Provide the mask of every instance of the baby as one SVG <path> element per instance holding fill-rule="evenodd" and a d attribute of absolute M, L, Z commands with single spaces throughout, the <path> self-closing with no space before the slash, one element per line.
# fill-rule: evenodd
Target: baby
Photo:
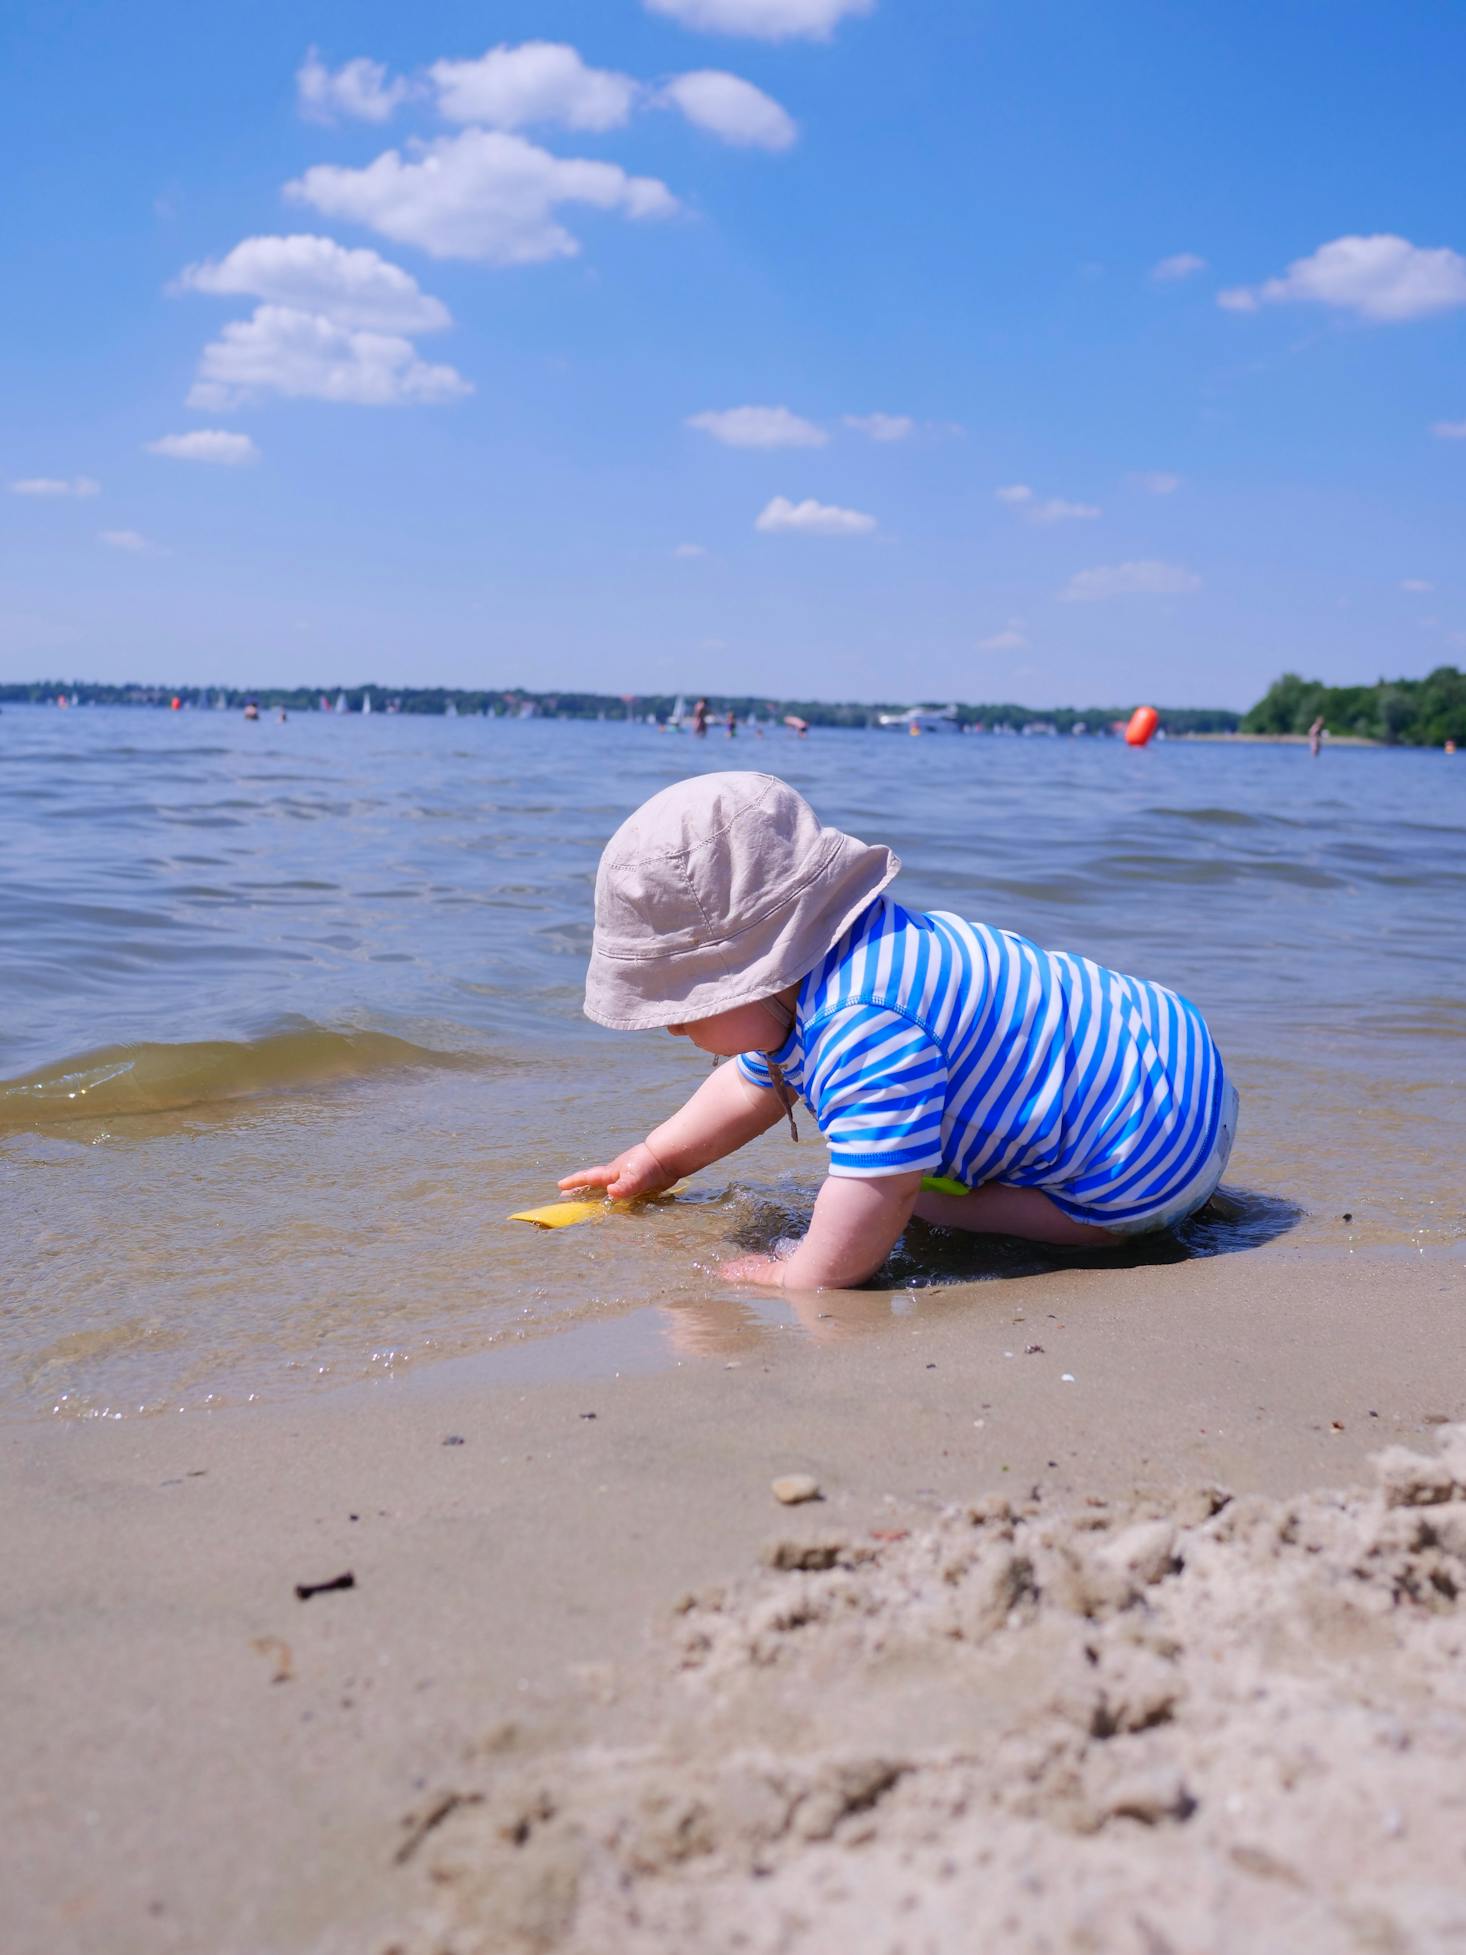
<path fill-rule="evenodd" d="M 788 1258 L 744 1257 L 723 1267 L 727 1279 L 808 1289 L 857 1285 L 876 1272 L 912 1216 L 944 1226 L 1088 1248 L 1181 1222 L 1215 1192 L 1231 1151 L 1238 1098 L 1196 1007 L 1169 990 L 946 912 L 909 912 L 885 893 L 901 865 L 892 853 L 825 826 L 795 789 L 765 773 L 723 771 L 680 782 L 651 797 L 614 835 L 600 860 L 585 1013 L 611 1029 L 663 1029 L 737 1065 L 716 1069 L 676 1114 L 610 1162 L 565 1177 L 561 1190 L 600 1188 L 617 1200 L 653 1194 L 730 1153 L 793 1112 L 796 1092 L 811 1110 L 829 1149 L 829 1168 L 806 1235 Z"/>

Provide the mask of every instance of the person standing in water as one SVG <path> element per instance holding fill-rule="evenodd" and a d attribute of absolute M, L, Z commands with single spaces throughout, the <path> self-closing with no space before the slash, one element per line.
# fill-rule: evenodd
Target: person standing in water
<path fill-rule="evenodd" d="M 726 738 L 731 739 L 737 736 L 737 719 L 735 710 L 730 706 L 726 714 L 725 726 L 726 730 Z"/>
<path fill-rule="evenodd" d="M 1321 714 L 1313 720 L 1308 730 L 1308 737 L 1310 752 L 1315 759 L 1319 756 L 1325 731 L 1325 721 Z"/>
<path fill-rule="evenodd" d="M 708 730 L 708 705 L 705 698 L 701 698 L 696 701 L 693 711 L 693 732 L 696 737 L 705 738 Z"/>

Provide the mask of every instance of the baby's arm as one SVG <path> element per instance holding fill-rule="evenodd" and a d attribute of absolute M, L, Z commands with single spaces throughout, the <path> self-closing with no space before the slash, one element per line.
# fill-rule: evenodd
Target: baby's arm
<path fill-rule="evenodd" d="M 771 1127 L 783 1114 L 776 1094 L 745 1081 L 735 1063 L 720 1067 L 706 1079 L 685 1105 L 646 1137 L 607 1163 L 579 1171 L 560 1180 L 559 1189 L 601 1188 L 615 1200 L 660 1193 L 682 1177 L 726 1156 Z"/>
<path fill-rule="evenodd" d="M 920 1171 L 868 1177 L 827 1176 L 816 1201 L 809 1229 L 792 1256 L 784 1261 L 754 1255 L 724 1265 L 721 1273 L 728 1281 L 766 1283 L 794 1289 L 847 1288 L 863 1282 L 879 1268 L 909 1221 L 920 1189 Z"/>

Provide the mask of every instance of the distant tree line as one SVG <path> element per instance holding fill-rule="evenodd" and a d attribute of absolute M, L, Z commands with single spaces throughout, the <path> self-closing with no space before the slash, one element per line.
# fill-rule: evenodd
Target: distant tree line
<path fill-rule="evenodd" d="M 347 710 L 358 713 L 369 695 L 374 710 L 408 714 L 519 715 L 529 708 L 536 716 L 582 720 L 668 720 L 678 703 L 672 694 L 628 696 L 566 690 L 547 692 L 518 688 L 488 690 L 398 687 L 380 685 L 255 687 L 103 683 L 52 679 L 0 685 L 0 701 L 47 703 L 61 696 L 86 704 L 168 707 L 175 697 L 187 708 L 223 706 L 237 711 L 252 700 L 264 710 L 311 711 L 344 697 Z M 704 695 L 711 714 L 720 719 L 731 709 L 742 723 L 753 717 L 768 722 L 795 716 L 819 728 L 862 728 L 874 724 L 879 713 L 905 711 L 913 701 L 861 703 L 708 694 Z M 958 704 L 955 717 L 960 725 L 1021 729 L 1038 725 L 1067 735 L 1081 724 L 1088 733 L 1102 734 L 1131 714 L 1133 703 L 1089 708 L 1033 709 L 1010 703 Z M 1160 708 L 1161 723 L 1171 733 L 1230 732 L 1238 728 L 1239 715 L 1221 708 Z M 946 711 L 948 701 L 917 702 L 932 711 Z M 685 705 L 695 695 L 679 695 Z"/>
<path fill-rule="evenodd" d="M 1422 680 L 1380 680 L 1376 685 L 1333 687 L 1289 673 L 1280 678 L 1242 720 L 1242 732 L 1270 735 L 1304 733 L 1320 716 L 1329 734 L 1359 737 L 1392 745 L 1435 746 L 1450 740 L 1466 744 L 1466 675 L 1451 666 L 1440 666 Z"/>

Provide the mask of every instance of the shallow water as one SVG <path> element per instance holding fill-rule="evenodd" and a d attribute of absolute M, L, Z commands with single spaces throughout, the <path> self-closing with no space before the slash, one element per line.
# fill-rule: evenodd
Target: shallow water
<path fill-rule="evenodd" d="M 504 1221 L 510 1210 L 551 1198 L 556 1175 L 636 1138 L 701 1077 L 706 1061 L 667 1039 L 599 1032 L 578 1009 L 596 854 L 623 813 L 665 782 L 701 767 L 768 766 L 796 783 L 828 818 L 899 850 L 905 902 L 956 909 L 1175 985 L 1205 1009 L 1244 1096 L 1230 1178 L 1241 1212 L 1145 1252 L 1166 1257 L 1244 1250 L 1282 1231 L 1312 1255 L 1432 1256 L 1453 1276 L 1466 1265 L 1466 763 L 1437 754 L 1168 743 L 1135 753 L 1112 741 L 828 735 L 695 741 L 632 726 L 312 716 L 248 724 L 231 714 L 7 708 L 0 720 L 0 1170 L 5 1186 L 0 1403 L 10 1412 L 111 1414 L 285 1393 L 596 1324 L 604 1363 L 636 1362 L 652 1307 L 673 1350 L 722 1354 L 796 1323 L 784 1301 L 730 1295 L 708 1271 L 721 1254 L 797 1230 L 822 1171 L 819 1146 L 773 1134 L 663 1207 L 549 1235 Z M 913 1231 L 882 1288 L 805 1317 L 816 1336 L 972 1299 L 974 1282 L 1046 1266 L 1029 1251 Z"/>

